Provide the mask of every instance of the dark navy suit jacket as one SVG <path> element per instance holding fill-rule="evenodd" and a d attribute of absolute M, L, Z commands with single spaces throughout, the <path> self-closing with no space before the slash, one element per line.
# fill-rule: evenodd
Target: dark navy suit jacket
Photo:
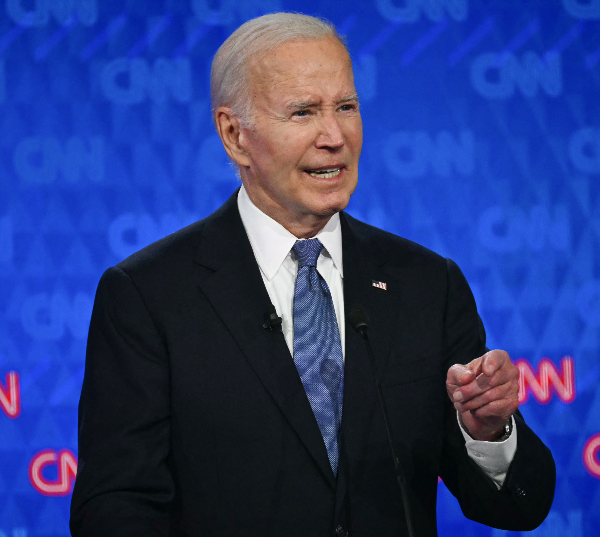
<path fill-rule="evenodd" d="M 79 465 L 72 503 L 71 531 L 77 536 L 283 536 L 316 537 L 340 534 L 375 537 L 406 536 L 404 513 L 368 358 L 361 338 L 349 325 L 346 329 L 345 383 L 340 463 L 337 480 L 333 475 L 322 438 L 283 335 L 262 327 L 270 301 L 237 209 L 236 193 L 214 214 L 138 252 L 104 274 L 99 284 L 91 321 L 79 419 Z M 481 523 L 511 530 L 529 530 L 539 525 L 551 508 L 556 472 L 550 451 L 517 415 L 518 449 L 501 491 L 467 455 L 453 408 L 445 392 L 445 375 L 451 364 L 468 362 L 486 352 L 485 335 L 469 288 L 457 265 L 420 246 L 341 214 L 346 312 L 355 302 L 363 305 L 371 318 L 370 336 L 383 383 L 397 448 L 408 483 L 411 510 L 417 537 L 436 536 L 435 507 L 438 475 L 458 499 L 465 515 Z M 372 286 L 372 280 L 387 282 L 387 291 Z"/>

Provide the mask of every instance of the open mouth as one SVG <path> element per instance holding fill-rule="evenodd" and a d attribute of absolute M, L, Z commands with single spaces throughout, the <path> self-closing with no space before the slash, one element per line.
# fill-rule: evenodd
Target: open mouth
<path fill-rule="evenodd" d="M 315 170 L 304 170 L 313 177 L 327 179 L 332 178 L 337 176 L 341 173 L 342 167 L 334 167 L 330 168 Z"/>

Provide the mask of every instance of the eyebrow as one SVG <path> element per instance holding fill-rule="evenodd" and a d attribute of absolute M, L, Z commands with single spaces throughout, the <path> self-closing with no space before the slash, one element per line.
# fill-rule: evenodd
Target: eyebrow
<path fill-rule="evenodd" d="M 351 101 L 358 101 L 358 93 L 356 92 L 353 93 L 343 98 L 335 104 L 339 104 Z"/>
<path fill-rule="evenodd" d="M 292 101 L 286 105 L 286 109 L 302 109 L 317 106 L 320 104 L 316 101 Z M 358 95 L 356 92 L 351 94 L 344 97 L 335 103 L 340 104 L 345 103 L 351 101 L 358 101 Z"/>
<path fill-rule="evenodd" d="M 318 105 L 318 102 L 314 101 L 293 101 L 286 105 L 286 109 L 301 109 Z"/>

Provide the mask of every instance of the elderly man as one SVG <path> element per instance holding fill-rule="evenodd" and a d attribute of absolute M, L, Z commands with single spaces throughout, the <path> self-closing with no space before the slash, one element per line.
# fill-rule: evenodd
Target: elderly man
<path fill-rule="evenodd" d="M 281 13 L 252 19 L 232 34 L 215 55 L 211 76 L 214 122 L 229 157 L 238 168 L 243 186 L 216 213 L 142 250 L 105 273 L 99 285 L 90 328 L 84 385 L 81 396 L 79 469 L 73 497 L 71 528 L 74 535 L 290 536 L 307 537 L 342 535 L 363 536 L 436 535 L 435 504 L 438 474 L 459 501 L 466 516 L 487 525 L 513 530 L 532 530 L 546 517 L 552 502 L 556 470 L 550 453 L 517 413 L 518 373 L 505 352 L 485 349 L 485 336 L 469 287 L 455 264 L 413 243 L 359 222 L 342 212 L 356 186 L 362 139 L 362 125 L 349 54 L 331 24 L 305 15 Z M 353 304 L 361 304 L 371 317 L 369 330 L 399 461 L 406 481 L 405 499 L 398 488 L 384 423 L 366 351 L 359 334 L 345 323 Z"/>

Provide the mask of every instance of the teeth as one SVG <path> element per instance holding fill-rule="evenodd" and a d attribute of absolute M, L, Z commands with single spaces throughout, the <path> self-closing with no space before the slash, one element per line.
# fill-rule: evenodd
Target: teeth
<path fill-rule="evenodd" d="M 340 174 L 341 169 L 339 168 L 331 168 L 333 169 L 329 169 L 317 171 L 308 171 L 309 174 L 314 177 L 325 178 L 331 178 L 336 176 Z"/>

